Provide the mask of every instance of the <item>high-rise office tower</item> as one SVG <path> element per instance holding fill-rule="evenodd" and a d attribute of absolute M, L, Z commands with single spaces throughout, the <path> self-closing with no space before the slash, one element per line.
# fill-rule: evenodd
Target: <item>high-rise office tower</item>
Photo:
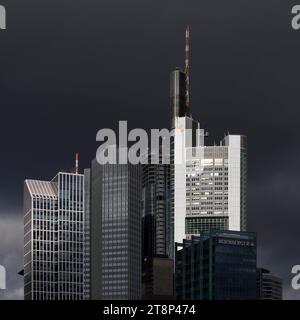
<path fill-rule="evenodd" d="M 84 209 L 85 213 L 84 218 L 84 270 L 83 274 L 84 286 L 84 300 L 90 300 L 91 296 L 91 240 L 90 231 L 91 227 L 90 222 L 90 215 L 91 207 L 90 203 L 91 199 L 91 169 L 85 169 L 84 172 Z"/>
<path fill-rule="evenodd" d="M 174 71 L 171 76 L 171 101 L 172 125 L 175 129 L 174 137 L 171 150 L 171 217 L 174 233 L 174 241 L 179 242 L 186 238 L 213 230 L 226 230 L 245 231 L 247 227 L 247 142 L 245 136 L 228 134 L 218 145 L 208 145 L 205 141 L 206 133 L 198 121 L 194 120 L 190 113 L 189 101 L 183 102 L 184 87 L 188 91 L 190 86 L 184 86 L 184 75 L 189 78 L 186 72 L 187 66 L 185 72 L 178 70 Z M 189 48 L 188 37 L 186 47 Z M 186 52 L 186 60 L 190 57 Z M 189 98 L 189 92 L 184 96 Z M 190 62 L 185 62 L 188 67 Z"/>
<path fill-rule="evenodd" d="M 176 257 L 175 276 L 176 298 L 180 300 L 255 300 L 257 295 L 256 292 L 256 262 L 257 258 L 256 245 L 256 235 L 252 233 L 232 231 L 217 231 L 204 234 L 200 236 L 192 236 L 190 240 L 183 240 L 182 244 L 176 243 L 175 255 Z"/>
<path fill-rule="evenodd" d="M 25 300 L 82 300 L 84 297 L 83 293 L 84 249 L 84 176 L 77 173 L 73 173 L 59 172 L 52 181 L 25 180 L 24 189 L 24 296 Z"/>
<path fill-rule="evenodd" d="M 170 164 L 163 164 L 162 151 L 162 147 L 158 150 L 147 153 L 148 164 L 142 164 L 142 231 L 143 241 L 142 286 L 142 299 L 171 299 L 173 296 L 173 260 L 168 257 L 172 257 L 173 242 L 171 229 L 170 190 Z M 150 162 L 155 159 L 157 164 Z"/>
<path fill-rule="evenodd" d="M 269 270 L 262 268 L 258 268 L 257 271 L 257 299 L 260 300 L 282 300 L 282 279 L 272 274 Z"/>
<path fill-rule="evenodd" d="M 161 255 L 170 256 L 172 245 L 171 239 L 170 206 L 170 164 L 162 164 L 162 160 L 161 149 L 155 154 L 149 154 L 149 159 L 148 164 L 142 164 L 142 222 L 143 244 L 143 258 L 151 257 L 157 255 Z M 154 156 L 158 158 L 158 164 L 151 164 L 151 160 Z"/>
<path fill-rule="evenodd" d="M 219 146 L 207 146 L 185 147 L 185 153 L 184 166 L 178 165 L 175 178 L 175 231 L 180 238 L 184 235 L 179 227 L 185 225 L 185 235 L 188 236 L 200 234 L 212 230 L 226 230 L 245 231 L 247 226 L 246 190 L 247 175 L 246 166 L 247 157 L 246 144 L 246 138 L 242 136 L 229 135 L 225 137 Z M 185 215 L 181 215 L 184 211 Z"/>
<path fill-rule="evenodd" d="M 92 163 L 91 174 L 91 214 L 90 218 L 91 226 L 91 298 L 97 300 L 97 299 L 108 300 L 129 300 L 141 298 L 141 283 L 142 245 L 141 221 L 142 217 L 141 208 L 141 168 L 139 165 L 123 164 L 110 164 L 100 165 L 95 159 Z"/>

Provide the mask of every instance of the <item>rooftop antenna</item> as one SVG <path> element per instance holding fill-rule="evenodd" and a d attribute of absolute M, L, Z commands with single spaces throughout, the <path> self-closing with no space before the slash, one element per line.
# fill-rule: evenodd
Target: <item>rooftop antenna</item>
<path fill-rule="evenodd" d="M 190 103 L 189 84 L 189 44 L 190 30 L 188 25 L 186 29 L 185 40 L 185 68 L 184 72 L 185 74 L 186 90 L 185 103 L 186 113 L 189 114 Z"/>
<path fill-rule="evenodd" d="M 76 153 L 75 166 L 75 173 L 78 174 L 79 172 L 79 153 Z"/>

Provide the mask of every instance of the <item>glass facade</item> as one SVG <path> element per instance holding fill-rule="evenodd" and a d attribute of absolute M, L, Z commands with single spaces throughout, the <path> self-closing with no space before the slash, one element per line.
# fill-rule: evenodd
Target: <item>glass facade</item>
<path fill-rule="evenodd" d="M 90 225 L 90 207 L 91 189 L 90 191 L 91 183 L 91 169 L 84 169 L 84 197 L 85 201 L 84 205 L 85 209 L 84 228 L 84 275 L 83 273 L 84 279 L 84 299 L 89 300 L 91 296 L 91 285 L 90 281 L 91 273 L 91 248 Z"/>
<path fill-rule="evenodd" d="M 170 235 L 170 165 L 162 164 L 160 155 L 160 164 L 144 164 L 142 167 L 142 201 L 143 247 L 143 258 L 150 257 L 157 255 L 164 255 L 171 256 L 171 247 L 172 247 Z M 150 158 L 153 155 L 149 155 Z"/>
<path fill-rule="evenodd" d="M 91 252 L 92 260 L 91 279 L 92 299 L 115 300 L 124 300 L 139 299 L 141 295 L 141 276 L 142 248 L 141 241 L 142 237 L 141 228 L 141 167 L 137 165 L 99 165 L 95 159 L 92 163 L 92 178 L 91 183 L 92 187 L 91 210 Z"/>
<path fill-rule="evenodd" d="M 83 175 L 67 173 L 59 173 L 51 182 L 44 181 L 30 180 L 25 180 L 24 201 L 24 297 L 28 300 L 83 300 L 83 249 L 84 201 L 84 194 Z"/>
<path fill-rule="evenodd" d="M 176 244 L 176 272 L 175 277 L 176 295 L 177 299 L 188 300 L 256 300 L 256 237 L 254 233 L 223 231 L 206 233 L 199 237 L 194 236 L 189 240 L 184 240 L 182 244 Z"/>
<path fill-rule="evenodd" d="M 186 234 L 188 235 L 192 235 L 210 232 L 212 230 L 228 230 L 228 217 L 226 216 L 224 217 L 202 217 L 200 220 L 199 217 L 187 217 L 186 220 Z"/>

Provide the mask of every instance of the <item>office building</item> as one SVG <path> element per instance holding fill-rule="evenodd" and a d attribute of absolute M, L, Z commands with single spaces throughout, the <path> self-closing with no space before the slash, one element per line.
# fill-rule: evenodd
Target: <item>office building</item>
<path fill-rule="evenodd" d="M 150 153 L 148 164 L 142 164 L 142 221 L 143 243 L 143 259 L 158 255 L 170 256 L 173 242 L 171 242 L 170 191 L 170 164 L 162 164 L 161 150 L 158 153 L 154 155 Z M 159 164 L 151 164 L 151 160 L 154 156 L 159 157 Z"/>
<path fill-rule="evenodd" d="M 206 141 L 207 132 L 201 127 L 200 123 L 192 117 L 189 102 L 185 97 L 189 97 L 189 77 L 187 73 L 189 69 L 188 52 L 186 52 L 186 64 L 185 71 L 175 70 L 171 75 L 171 106 L 172 122 L 171 127 L 175 129 L 174 137 L 171 147 L 171 219 L 174 241 L 179 242 L 186 238 L 213 230 L 224 230 L 247 231 L 247 140 L 245 136 L 228 134 L 217 144 L 210 145 Z M 186 48 L 189 48 L 189 31 L 186 40 Z"/>
<path fill-rule="evenodd" d="M 84 270 L 83 274 L 84 290 L 84 300 L 91 300 L 91 251 L 91 240 L 90 231 L 91 227 L 90 222 L 90 215 L 91 181 L 91 169 L 85 169 L 84 172 L 84 209 L 85 213 L 84 218 Z"/>
<path fill-rule="evenodd" d="M 141 298 L 142 246 L 142 242 L 141 221 L 142 217 L 141 206 L 141 168 L 139 165 L 121 164 L 110 164 L 100 165 L 95 159 L 92 163 L 91 174 L 91 211 L 90 220 L 91 226 L 90 230 L 91 242 L 91 299 L 114 300 L 129 300 Z"/>
<path fill-rule="evenodd" d="M 262 268 L 258 268 L 257 271 L 257 299 L 260 300 L 282 300 L 282 279 L 272 274 L 269 270 Z"/>
<path fill-rule="evenodd" d="M 84 251 L 84 176 L 77 173 L 73 173 L 59 172 L 52 181 L 25 180 L 24 187 L 24 296 L 25 300 L 80 300 L 84 299 L 83 291 Z"/>
<path fill-rule="evenodd" d="M 198 236 L 192 236 L 190 240 L 185 239 L 181 244 L 176 243 L 175 248 L 176 263 L 175 268 L 175 282 L 176 298 L 180 300 L 255 300 L 257 296 L 256 293 L 256 238 L 255 234 L 251 233 L 232 231 L 216 231 Z"/>

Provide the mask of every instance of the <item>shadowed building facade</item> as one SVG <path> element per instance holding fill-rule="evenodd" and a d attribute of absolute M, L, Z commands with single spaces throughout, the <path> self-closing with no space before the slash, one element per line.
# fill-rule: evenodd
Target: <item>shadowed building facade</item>
<path fill-rule="evenodd" d="M 141 228 L 141 168 L 139 165 L 121 164 L 109 164 L 101 165 L 94 159 L 91 169 L 91 213 L 90 220 L 91 226 L 90 230 L 91 242 L 91 298 L 96 300 L 100 299 L 105 300 L 126 300 L 141 299 L 141 294 L 142 235 Z"/>
<path fill-rule="evenodd" d="M 142 282 L 142 296 L 143 300 L 169 300 L 174 298 L 173 285 L 173 281 L 174 261 L 166 256 L 153 256 L 144 259 L 143 263 Z"/>
<path fill-rule="evenodd" d="M 282 300 L 282 279 L 278 277 L 273 274 L 268 270 L 263 268 L 258 268 L 257 271 L 257 296 L 258 300 Z"/>
<path fill-rule="evenodd" d="M 180 300 L 255 300 L 257 296 L 256 293 L 256 262 L 257 258 L 256 245 L 256 235 L 252 233 L 227 231 L 218 231 L 205 234 L 199 237 L 192 236 L 190 240 L 184 240 L 182 244 L 176 243 L 176 251 L 175 282 L 176 298 Z"/>
<path fill-rule="evenodd" d="M 162 163 L 161 149 L 156 153 L 150 153 L 149 155 L 148 164 L 142 164 L 142 224 L 143 246 L 143 259 L 158 255 L 170 257 L 173 244 L 171 241 L 170 192 L 170 165 Z M 151 163 L 152 158 L 154 157 L 158 158 L 158 164 Z"/>

